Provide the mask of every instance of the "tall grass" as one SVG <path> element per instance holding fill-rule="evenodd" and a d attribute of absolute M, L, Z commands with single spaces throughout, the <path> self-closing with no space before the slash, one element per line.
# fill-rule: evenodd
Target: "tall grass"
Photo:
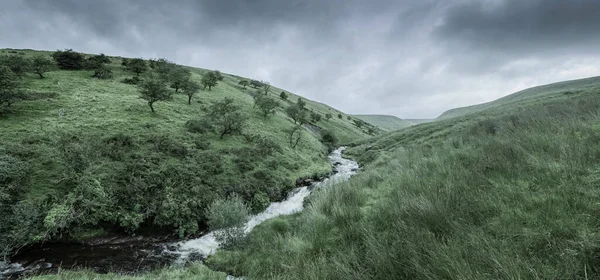
<path fill-rule="evenodd" d="M 411 133 L 402 132 L 383 137 L 377 142 L 366 142 L 354 148 L 354 155 L 365 164 L 364 171 L 348 182 L 333 187 L 311 198 L 311 203 L 304 212 L 293 217 L 274 220 L 259 227 L 252 233 L 248 247 L 243 250 L 221 252 L 208 261 L 210 266 L 258 279 L 600 279 L 600 129 L 600 97 L 594 93 L 566 99 L 550 99 L 524 110 L 510 110 L 487 116 L 479 115 L 454 121 L 423 125 L 413 128 Z"/>

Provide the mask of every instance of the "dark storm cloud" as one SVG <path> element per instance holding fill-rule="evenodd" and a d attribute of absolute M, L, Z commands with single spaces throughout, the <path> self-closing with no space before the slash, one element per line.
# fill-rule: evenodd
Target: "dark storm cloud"
<path fill-rule="evenodd" d="M 0 47 L 49 49 L 72 48 L 79 51 L 136 57 L 165 57 L 178 63 L 214 69 L 249 77 L 267 80 L 276 85 L 350 113 L 384 113 L 407 117 L 432 117 L 449 108 L 487 101 L 523 88 L 549 82 L 600 74 L 598 40 L 600 1 L 520 0 L 449 1 L 439 0 L 406 1 L 383 0 L 305 0 L 229 0 L 181 1 L 135 0 L 20 0 L 0 2 Z"/>

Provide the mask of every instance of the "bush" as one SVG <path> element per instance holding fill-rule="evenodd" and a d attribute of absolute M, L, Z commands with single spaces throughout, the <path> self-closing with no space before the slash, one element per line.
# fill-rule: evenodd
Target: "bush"
<path fill-rule="evenodd" d="M 196 149 L 203 150 L 207 150 L 210 148 L 210 144 L 211 144 L 208 140 L 200 138 L 198 140 L 197 138 L 194 142 Z"/>
<path fill-rule="evenodd" d="M 18 55 L 5 55 L 1 57 L 0 58 L 0 65 L 3 65 L 9 67 L 12 72 L 16 75 L 20 77 L 22 76 L 30 70 L 31 66 L 31 60 L 25 57 Z"/>
<path fill-rule="evenodd" d="M 252 199 L 252 213 L 259 213 L 266 209 L 269 206 L 270 202 L 269 198 L 265 193 L 258 191 L 260 192 L 255 193 Z"/>
<path fill-rule="evenodd" d="M 244 226 L 248 219 L 250 213 L 249 209 L 242 199 L 238 195 L 234 195 L 227 199 L 218 199 L 212 202 L 206 212 L 210 229 L 214 232 L 215 238 L 220 244 L 221 248 L 234 248 L 242 245 L 245 237 L 244 230 Z"/>
<path fill-rule="evenodd" d="M 121 81 L 121 82 L 127 84 L 136 85 L 140 84 L 144 81 L 143 79 L 136 76 L 134 76 L 130 78 L 126 78 L 122 80 Z"/>
<path fill-rule="evenodd" d="M 343 118 L 342 114 L 339 114 L 337 115 L 339 119 L 343 119 Z"/>
<path fill-rule="evenodd" d="M 154 149 L 161 152 L 177 157 L 183 158 L 188 155 L 188 150 L 186 146 L 174 139 L 170 137 L 165 135 L 161 135 L 150 139 L 149 141 L 154 144 Z"/>
<path fill-rule="evenodd" d="M 112 70 L 107 66 L 103 64 L 97 67 L 94 71 L 93 77 L 100 79 L 109 79 L 113 77 Z"/>
<path fill-rule="evenodd" d="M 333 132 L 327 130 L 323 130 L 321 136 L 321 142 L 327 146 L 330 151 L 334 149 L 337 145 L 338 140 L 336 136 Z"/>
<path fill-rule="evenodd" d="M 200 133 L 202 134 L 213 131 L 213 127 L 212 125 L 208 120 L 204 119 L 198 119 L 196 120 L 191 120 L 187 121 L 185 125 L 188 131 L 188 132 L 195 133 Z"/>
<path fill-rule="evenodd" d="M 80 70 L 84 69 L 84 56 L 77 52 L 75 52 L 71 49 L 67 49 L 62 51 L 58 50 L 52 54 L 53 59 L 55 60 L 60 69 L 67 70 Z"/>

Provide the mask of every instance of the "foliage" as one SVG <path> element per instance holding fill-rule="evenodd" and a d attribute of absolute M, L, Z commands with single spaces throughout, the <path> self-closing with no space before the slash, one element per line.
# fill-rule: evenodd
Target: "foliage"
<path fill-rule="evenodd" d="M 64 50 L 58 50 L 53 53 L 52 56 L 59 68 L 65 70 L 79 70 L 84 69 L 84 64 L 85 60 L 83 54 L 76 52 L 71 49 L 66 49 Z"/>
<path fill-rule="evenodd" d="M 188 105 L 191 105 L 191 101 L 193 96 L 200 90 L 200 86 L 197 82 L 193 81 L 190 79 L 188 79 L 181 84 L 181 88 L 184 93 L 188 96 Z"/>
<path fill-rule="evenodd" d="M 36 55 L 33 59 L 31 65 L 31 71 L 39 76 L 41 79 L 44 78 L 43 74 L 50 71 L 54 68 L 54 63 L 51 59 L 46 56 L 40 55 Z"/>
<path fill-rule="evenodd" d="M 275 99 L 268 97 L 264 97 L 259 99 L 258 100 L 256 104 L 257 104 L 258 108 L 261 112 L 261 113 L 266 119 L 269 115 L 273 114 L 274 115 L 276 111 L 274 110 L 280 105 Z"/>
<path fill-rule="evenodd" d="M 215 76 L 218 81 L 222 81 L 224 78 L 220 71 L 218 70 L 214 70 L 213 72 Z"/>
<path fill-rule="evenodd" d="M 85 69 L 94 70 L 104 67 L 106 67 L 106 64 L 110 64 L 111 62 L 110 58 L 103 54 L 98 54 L 100 55 L 93 55 L 88 57 L 84 62 L 84 67 Z"/>
<path fill-rule="evenodd" d="M 239 81 L 238 84 L 239 85 L 243 87 L 245 90 L 246 88 L 250 83 L 248 80 L 243 79 Z"/>
<path fill-rule="evenodd" d="M 132 77 L 123 79 L 121 82 L 126 84 L 137 85 L 141 84 L 144 80 L 143 79 L 136 76 L 134 76 Z"/>
<path fill-rule="evenodd" d="M 296 147 L 299 143 L 302 137 L 303 132 L 303 127 L 300 125 L 296 125 L 287 131 L 287 132 L 289 136 L 288 139 L 289 139 L 289 143 L 292 148 L 296 148 Z"/>
<path fill-rule="evenodd" d="M 0 56 L 0 66 L 5 66 L 9 67 L 12 72 L 19 77 L 21 77 L 30 71 L 31 65 L 31 60 L 21 55 L 17 55 L 11 54 L 13 55 L 6 55 Z"/>
<path fill-rule="evenodd" d="M 316 123 L 320 121 L 321 119 L 321 115 L 319 113 L 311 112 L 310 114 L 310 118 L 312 123 Z"/>
<path fill-rule="evenodd" d="M 192 133 L 200 133 L 202 134 L 210 132 L 213 130 L 213 125 L 206 119 L 198 119 L 194 120 L 191 120 L 187 121 L 185 125 L 188 131 Z"/>
<path fill-rule="evenodd" d="M 298 97 L 296 105 L 301 109 L 306 109 L 306 101 L 305 101 L 300 97 Z"/>
<path fill-rule="evenodd" d="M 0 115 L 3 111 L 7 111 L 11 104 L 19 99 L 19 94 L 18 89 L 21 83 L 19 77 L 14 74 L 7 66 L 0 65 Z"/>
<path fill-rule="evenodd" d="M 138 78 L 140 74 L 145 72 L 148 70 L 148 66 L 145 60 L 141 58 L 133 58 L 135 59 L 127 60 L 123 60 L 127 69 L 130 71 L 134 72 Z"/>
<path fill-rule="evenodd" d="M 363 121 L 356 119 L 353 120 L 354 125 L 360 128 L 361 128 L 364 123 Z"/>
<path fill-rule="evenodd" d="M 263 86 L 262 82 L 261 82 L 257 80 L 252 79 L 249 84 L 250 84 L 250 86 L 256 89 L 257 89 Z"/>
<path fill-rule="evenodd" d="M 212 71 L 204 74 L 202 78 L 201 83 L 203 87 L 203 89 L 206 89 L 207 86 L 210 91 L 211 89 L 211 88 L 218 85 L 218 79 L 217 75 L 213 72 Z"/>
<path fill-rule="evenodd" d="M 281 100 L 287 100 L 288 98 L 288 94 L 284 91 L 283 91 L 279 94 L 279 98 L 281 98 Z"/>
<path fill-rule="evenodd" d="M 341 113 L 339 115 L 338 113 L 338 118 L 341 119 L 343 119 L 343 117 Z"/>
<path fill-rule="evenodd" d="M 170 87 L 174 89 L 177 93 L 183 86 L 183 85 L 189 82 L 191 78 L 191 72 L 187 69 L 181 66 L 174 66 L 170 71 L 168 75 L 168 79 L 170 83 Z"/>
<path fill-rule="evenodd" d="M 328 122 L 332 117 L 333 116 L 329 113 L 327 113 L 326 112 L 325 117 Z"/>
<path fill-rule="evenodd" d="M 336 135 L 332 132 L 327 130 L 323 130 L 321 134 L 321 142 L 326 145 L 329 149 L 329 150 L 333 150 L 338 144 L 338 139 Z"/>
<path fill-rule="evenodd" d="M 238 105 L 234 104 L 234 100 L 230 98 L 226 98 L 224 99 L 213 103 L 209 109 L 208 117 L 213 123 L 216 127 L 221 139 L 226 135 L 230 135 L 241 134 L 246 123 L 246 118 L 244 114 L 240 112 L 240 108 Z"/>
<path fill-rule="evenodd" d="M 240 197 L 235 194 L 227 199 L 217 199 L 208 207 L 206 215 L 208 218 L 208 222 L 210 229 L 214 232 L 215 238 L 223 248 L 234 248 L 239 246 L 243 243 L 244 237 L 244 226 L 248 219 L 250 211 L 248 207 Z"/>
<path fill-rule="evenodd" d="M 107 66 L 103 64 L 101 64 L 96 68 L 94 70 L 94 74 L 91 76 L 100 79 L 110 79 L 113 77 L 113 73 L 111 69 Z"/>
<path fill-rule="evenodd" d="M 141 98 L 147 101 L 150 108 L 152 112 L 155 112 L 153 104 L 158 101 L 162 101 L 171 100 L 172 94 L 168 90 L 163 82 L 157 79 L 150 79 L 143 82 L 140 87 Z"/>
<path fill-rule="evenodd" d="M 297 104 L 293 104 L 286 108 L 286 112 L 289 117 L 294 121 L 294 124 L 302 124 L 306 122 L 308 114 L 306 110 L 302 107 L 301 107 Z"/>

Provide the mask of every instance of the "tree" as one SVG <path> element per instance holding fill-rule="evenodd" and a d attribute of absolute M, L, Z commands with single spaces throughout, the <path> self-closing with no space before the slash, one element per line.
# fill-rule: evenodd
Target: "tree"
<path fill-rule="evenodd" d="M 293 119 L 295 124 L 299 123 L 302 124 L 306 122 L 307 114 L 306 109 L 302 108 L 296 104 L 292 104 L 294 105 L 290 105 L 286 110 L 286 114 L 287 113 L 289 117 Z"/>
<path fill-rule="evenodd" d="M 302 137 L 303 132 L 302 134 L 303 129 L 301 125 L 295 125 L 294 127 L 287 131 L 288 132 L 289 140 L 289 144 L 294 148 L 297 146 L 300 141 Z"/>
<path fill-rule="evenodd" d="M 266 118 L 271 114 L 275 114 L 275 110 L 279 105 L 279 103 L 275 100 L 269 97 L 265 96 L 264 97 L 259 99 L 257 103 L 259 109 L 265 118 Z"/>
<path fill-rule="evenodd" d="M 148 66 L 145 60 L 141 58 L 135 58 L 128 61 L 127 61 L 126 65 L 125 65 L 128 70 L 134 72 L 139 77 L 141 73 L 145 72 L 148 70 Z"/>
<path fill-rule="evenodd" d="M 305 109 L 306 103 L 303 99 L 299 97 L 297 101 L 297 104 L 299 108 L 304 109 Z"/>
<path fill-rule="evenodd" d="M 100 55 L 94 55 L 89 57 L 85 60 L 84 67 L 87 69 L 94 70 L 100 68 L 106 64 L 110 64 L 111 62 L 110 58 L 103 54 L 98 54 Z"/>
<path fill-rule="evenodd" d="M 262 83 L 259 81 L 255 80 L 251 80 L 250 82 L 250 86 L 256 89 L 259 89 L 257 88 L 262 87 Z"/>
<path fill-rule="evenodd" d="M 240 80 L 238 83 L 238 85 L 242 86 L 245 90 L 246 88 L 246 87 L 251 83 L 247 80 Z"/>
<path fill-rule="evenodd" d="M 332 117 L 333 116 L 329 113 L 327 113 L 326 112 L 325 117 L 328 122 Z"/>
<path fill-rule="evenodd" d="M 67 49 L 62 51 L 58 50 L 52 54 L 53 59 L 55 60 L 60 69 L 67 70 L 80 70 L 84 68 L 84 56 L 77 52 L 75 52 L 71 49 Z"/>
<path fill-rule="evenodd" d="M 161 58 L 159 59 L 151 59 L 149 62 L 150 68 L 154 70 L 155 73 L 159 75 L 160 79 L 161 79 L 166 82 L 170 81 L 169 80 L 169 74 L 174 67 L 176 67 L 176 64 L 167 60 L 168 59 Z"/>
<path fill-rule="evenodd" d="M 246 117 L 240 111 L 240 107 L 234 104 L 234 100 L 231 98 L 226 98 L 222 100 L 214 103 L 210 106 L 208 116 L 212 121 L 217 128 L 221 139 L 226 135 L 230 135 L 241 134 L 245 125 L 246 121 Z"/>
<path fill-rule="evenodd" d="M 21 77 L 30 70 L 31 63 L 30 59 L 27 58 L 20 55 L 6 55 L 1 57 L 0 58 L 0 65 L 3 65 L 9 67 L 12 72 L 19 77 Z"/>
<path fill-rule="evenodd" d="M 172 97 L 164 82 L 158 79 L 154 78 L 152 79 L 148 79 L 140 85 L 141 98 L 147 101 L 150 108 L 153 113 L 155 112 L 153 104 L 158 101 L 163 101 L 170 100 Z"/>
<path fill-rule="evenodd" d="M 214 70 L 213 72 L 215 75 L 218 81 L 222 81 L 224 78 L 219 70 Z"/>
<path fill-rule="evenodd" d="M 0 64 L 0 114 L 4 111 L 6 111 L 8 107 L 10 107 L 12 103 L 16 101 L 19 97 L 18 88 L 20 85 L 20 80 L 18 76 L 13 73 L 9 67 Z"/>
<path fill-rule="evenodd" d="M 201 82 L 203 86 L 203 89 L 206 89 L 207 86 L 209 90 L 210 91 L 212 87 L 217 86 L 218 82 L 218 79 L 215 73 L 211 71 L 203 75 Z"/>
<path fill-rule="evenodd" d="M 170 83 L 170 87 L 176 90 L 174 91 L 177 92 L 182 86 L 185 83 L 191 79 L 191 72 L 187 69 L 180 66 L 175 66 L 177 67 L 172 68 L 169 73 L 168 75 L 168 79 Z"/>
<path fill-rule="evenodd" d="M 283 90 L 280 94 L 280 98 L 283 100 L 287 100 L 288 96 L 288 94 L 284 91 Z"/>
<path fill-rule="evenodd" d="M 112 71 L 108 66 L 104 64 L 99 64 L 94 70 L 94 74 L 91 76 L 100 79 L 108 79 L 112 78 Z"/>
<path fill-rule="evenodd" d="M 327 146 L 329 150 L 333 150 L 337 144 L 338 140 L 336 136 L 331 131 L 323 130 L 321 134 L 321 142 Z"/>
<path fill-rule="evenodd" d="M 316 123 L 321 120 L 321 115 L 318 113 L 311 112 L 310 114 L 310 118 L 312 123 Z"/>
<path fill-rule="evenodd" d="M 214 233 L 215 238 L 223 248 L 233 248 L 240 245 L 243 241 L 245 234 L 245 224 L 248 220 L 250 211 L 249 207 L 245 204 L 242 198 L 236 195 L 234 195 L 226 199 L 218 199 L 212 202 L 207 208 L 206 213 L 210 230 Z"/>
<path fill-rule="evenodd" d="M 261 81 L 262 85 L 262 88 L 264 95 L 268 95 L 268 93 L 271 87 L 270 83 L 268 82 Z"/>
<path fill-rule="evenodd" d="M 338 116 L 339 119 L 343 119 L 343 117 L 341 113 L 339 113 Z"/>
<path fill-rule="evenodd" d="M 190 79 L 184 82 L 181 87 L 182 91 L 188 96 L 188 105 L 191 105 L 191 101 L 194 94 L 198 92 L 199 89 L 200 91 L 200 85 Z"/>
<path fill-rule="evenodd" d="M 121 66 L 126 67 L 126 69 L 128 65 L 130 61 L 130 59 L 128 58 L 121 58 Z"/>
<path fill-rule="evenodd" d="M 360 120 L 354 119 L 353 121 L 355 126 L 358 126 L 356 127 L 361 128 L 363 124 L 364 123 Z"/>
<path fill-rule="evenodd" d="M 31 71 L 34 73 L 39 75 L 40 79 L 44 78 L 43 74 L 53 69 L 54 65 L 54 62 L 49 58 L 45 56 L 41 55 L 38 55 L 33 58 L 31 66 Z"/>

